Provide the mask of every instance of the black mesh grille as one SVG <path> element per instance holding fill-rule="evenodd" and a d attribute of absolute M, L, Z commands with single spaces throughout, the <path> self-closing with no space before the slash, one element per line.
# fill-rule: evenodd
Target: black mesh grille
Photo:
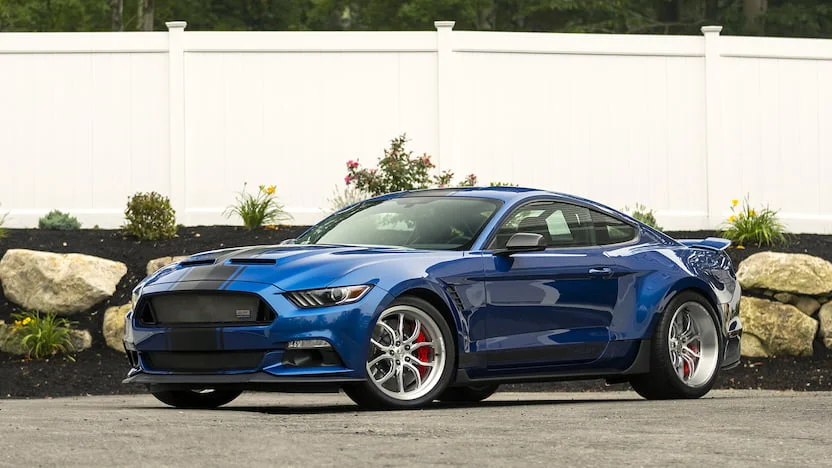
<path fill-rule="evenodd" d="M 447 287 L 447 291 L 452 300 L 454 305 L 460 313 L 464 310 L 464 306 L 460 297 L 456 289 L 452 287 Z"/>
<path fill-rule="evenodd" d="M 270 324 L 275 318 L 276 314 L 264 301 L 257 296 L 252 294 L 190 292 L 186 293 L 158 294 L 148 297 L 140 307 L 141 313 L 137 314 L 140 325 L 151 326 L 187 326 L 202 325 L 241 326 L 263 324 Z"/>
<path fill-rule="evenodd" d="M 264 357 L 265 351 L 234 351 L 212 352 L 168 352 L 157 351 L 153 352 L 144 352 L 140 353 L 143 365 L 147 370 L 189 372 L 207 372 L 253 370 L 259 367 Z"/>

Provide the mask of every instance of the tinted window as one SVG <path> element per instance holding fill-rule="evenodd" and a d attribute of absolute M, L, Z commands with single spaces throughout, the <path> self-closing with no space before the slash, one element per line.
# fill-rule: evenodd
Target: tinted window
<path fill-rule="evenodd" d="M 545 238 L 549 247 L 581 247 L 619 243 L 633 239 L 636 233 L 635 228 L 613 217 L 580 206 L 567 203 L 566 202 L 537 202 L 522 206 L 512 213 L 500 227 L 489 248 L 494 249 L 504 248 L 509 238 L 514 234 L 520 232 L 538 233 Z"/>
<path fill-rule="evenodd" d="M 636 229 L 632 226 L 616 218 L 592 210 L 592 220 L 596 234 L 596 244 L 601 245 L 621 243 L 634 239 L 636 235 Z"/>
<path fill-rule="evenodd" d="M 387 200 L 363 203 L 327 218 L 298 239 L 297 244 L 332 244 L 398 246 L 420 249 L 449 250 L 466 248 L 478 234 L 500 205 L 500 201 L 480 198 L 409 196 Z"/>

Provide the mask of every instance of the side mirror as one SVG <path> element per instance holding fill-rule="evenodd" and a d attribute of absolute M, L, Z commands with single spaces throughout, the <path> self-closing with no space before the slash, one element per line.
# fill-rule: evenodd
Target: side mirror
<path fill-rule="evenodd" d="M 496 250 L 494 251 L 494 255 L 504 255 L 509 256 L 515 253 L 522 252 L 526 252 L 541 251 L 546 249 L 547 245 L 546 241 L 542 235 L 535 233 L 516 233 L 509 238 L 504 249 Z"/>

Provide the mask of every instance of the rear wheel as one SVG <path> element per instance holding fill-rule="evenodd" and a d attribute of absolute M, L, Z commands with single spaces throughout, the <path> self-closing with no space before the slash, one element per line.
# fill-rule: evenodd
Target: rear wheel
<path fill-rule="evenodd" d="M 366 369 L 367 381 L 345 386 L 343 391 L 361 407 L 377 409 L 412 408 L 421 406 L 434 400 L 444 390 L 451 378 L 455 361 L 455 351 L 450 328 L 440 312 L 429 303 L 419 298 L 406 296 L 397 299 L 380 314 L 371 334 Z"/>
<path fill-rule="evenodd" d="M 437 399 L 444 402 L 478 402 L 484 400 L 494 394 L 499 389 L 499 384 L 482 384 L 478 385 L 473 385 L 447 388 L 444 392 L 441 393 Z"/>
<path fill-rule="evenodd" d="M 163 403 L 177 408 L 200 409 L 213 409 L 231 402 L 243 392 L 238 390 L 221 390 L 211 389 L 189 390 L 177 390 L 155 391 L 151 385 L 151 392 L 153 396 Z"/>
<path fill-rule="evenodd" d="M 717 374 L 723 346 L 716 319 L 708 301 L 698 294 L 685 291 L 672 300 L 663 314 L 653 336 L 651 354 L 651 371 L 647 374 L 635 376 L 629 381 L 634 390 L 646 399 L 687 399 L 698 398 L 706 394 L 712 388 Z"/>

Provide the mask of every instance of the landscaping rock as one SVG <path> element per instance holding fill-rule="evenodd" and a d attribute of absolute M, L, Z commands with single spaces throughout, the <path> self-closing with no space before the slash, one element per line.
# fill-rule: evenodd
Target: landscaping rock
<path fill-rule="evenodd" d="M 824 295 L 832 291 L 832 263 L 820 258 L 804 254 L 795 254 L 768 252 L 760 252 L 749 257 L 740 264 L 737 273 L 737 277 L 743 289 L 767 289 L 776 291 L 796 293 L 806 295 Z"/>
<path fill-rule="evenodd" d="M 103 326 L 103 334 L 106 344 L 111 348 L 122 353 L 125 353 L 122 340 L 125 325 L 124 320 L 131 307 L 131 304 L 127 304 L 117 307 L 110 307 L 105 312 Z"/>
<path fill-rule="evenodd" d="M 19 337 L 13 334 L 13 325 L 8 325 L 0 320 L 0 352 L 16 355 L 23 355 L 27 354 L 24 350 Z M 71 349 L 67 352 L 76 353 L 89 349 L 92 345 L 92 336 L 88 330 L 70 330 L 70 337 Z"/>
<path fill-rule="evenodd" d="M 827 302 L 820 310 L 818 315 L 819 319 L 819 335 L 825 346 L 832 351 L 832 302 Z"/>
<path fill-rule="evenodd" d="M 781 303 L 790 304 L 795 300 L 796 296 L 790 293 L 781 292 L 773 295 L 774 299 Z"/>
<path fill-rule="evenodd" d="M 780 292 L 773 295 L 774 299 L 782 303 L 793 305 L 806 314 L 812 316 L 820 309 L 821 303 L 815 298 L 807 296 L 801 296 L 789 293 Z"/>
<path fill-rule="evenodd" d="M 741 338 L 741 355 L 745 357 L 769 357 L 769 355 L 761 341 L 755 336 L 749 333 L 744 332 Z"/>
<path fill-rule="evenodd" d="M 60 254 L 20 249 L 9 249 L 0 261 L 0 280 L 6 298 L 28 311 L 53 312 L 63 315 L 69 315 L 90 309 L 96 304 L 112 296 L 118 283 L 127 272 L 127 267 L 122 263 L 96 257 L 79 254 Z"/>
<path fill-rule="evenodd" d="M 807 315 L 810 316 L 814 315 L 820 308 L 821 306 L 820 302 L 815 299 L 811 297 L 805 296 L 797 296 L 791 304 L 796 307 Z"/>
<path fill-rule="evenodd" d="M 148 276 L 154 273 L 163 267 L 169 264 L 173 263 L 178 262 L 187 258 L 187 256 L 170 256 L 153 259 L 148 262 L 146 268 L 146 272 Z"/>
<path fill-rule="evenodd" d="M 758 338 L 765 352 L 771 356 L 791 355 L 798 356 L 811 356 L 813 352 L 813 343 L 818 327 L 818 322 L 799 310 L 794 306 L 752 297 L 742 297 L 740 309 L 744 335 L 748 333 Z"/>

